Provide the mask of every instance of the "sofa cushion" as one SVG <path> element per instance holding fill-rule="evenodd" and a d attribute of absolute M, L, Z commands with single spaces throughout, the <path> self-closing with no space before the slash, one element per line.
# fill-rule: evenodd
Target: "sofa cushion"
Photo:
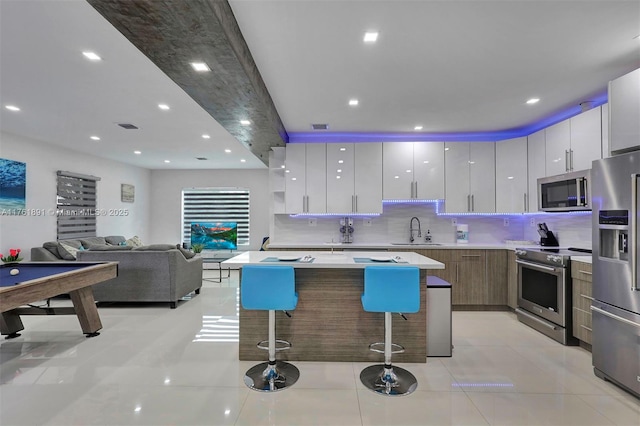
<path fill-rule="evenodd" d="M 124 251 L 131 250 L 134 248 L 130 246 L 110 245 L 106 244 L 104 245 L 94 245 L 89 248 L 89 251 Z"/>
<path fill-rule="evenodd" d="M 125 245 L 122 243 L 126 243 L 126 239 L 122 236 L 109 236 L 105 237 L 106 244 L 118 246 L 119 245 Z"/>
<path fill-rule="evenodd" d="M 56 241 L 48 241 L 50 242 L 45 242 L 42 247 L 51 253 L 55 256 L 60 259 L 62 259 L 62 257 L 58 250 L 58 242 Z"/>
<path fill-rule="evenodd" d="M 64 240 L 63 242 L 58 242 L 58 251 L 63 259 L 68 260 L 76 260 L 76 256 L 78 251 L 82 250 L 82 246 L 78 241 L 78 245 L 74 243 L 78 240 Z"/>
<path fill-rule="evenodd" d="M 106 241 L 104 237 L 87 237 L 89 238 L 84 238 L 80 239 L 80 241 L 82 245 L 85 249 L 87 249 L 94 245 L 106 245 Z"/>
<path fill-rule="evenodd" d="M 192 258 L 197 254 L 189 250 L 184 249 L 180 244 L 177 244 L 176 247 L 183 255 L 185 258 L 186 259 L 190 259 Z"/>
<path fill-rule="evenodd" d="M 139 237 L 137 235 L 135 236 L 130 238 L 126 240 L 126 245 L 134 247 L 139 247 L 143 246 L 143 244 Z"/>
<path fill-rule="evenodd" d="M 170 244 L 154 244 L 152 245 L 148 245 L 136 247 L 133 248 L 133 250 L 138 251 L 164 251 L 171 250 L 176 248 L 174 245 Z"/>

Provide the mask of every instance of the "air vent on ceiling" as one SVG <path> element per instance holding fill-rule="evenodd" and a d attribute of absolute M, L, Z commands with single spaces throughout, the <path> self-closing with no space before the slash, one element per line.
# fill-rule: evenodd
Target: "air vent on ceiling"
<path fill-rule="evenodd" d="M 118 123 L 119 126 L 125 129 L 138 129 L 138 127 L 132 124 L 128 123 Z"/>
<path fill-rule="evenodd" d="M 197 161 L 198 160 L 204 161 L 209 159 L 205 157 L 204 157 L 196 157 Z"/>
<path fill-rule="evenodd" d="M 328 128 L 328 124 L 312 124 L 312 129 L 315 130 L 327 130 Z"/>

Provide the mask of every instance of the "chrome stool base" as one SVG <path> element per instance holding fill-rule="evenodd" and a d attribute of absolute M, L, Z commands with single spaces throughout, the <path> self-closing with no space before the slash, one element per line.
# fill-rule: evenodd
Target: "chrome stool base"
<path fill-rule="evenodd" d="M 360 379 L 364 386 L 370 390 L 379 394 L 390 396 L 401 396 L 408 395 L 415 391 L 417 387 L 417 381 L 414 375 L 407 370 L 396 366 L 387 366 L 383 364 L 376 364 L 368 367 L 362 370 L 360 375 Z"/>
<path fill-rule="evenodd" d="M 244 381 L 247 386 L 251 389 L 264 392 L 274 392 L 285 389 L 296 383 L 300 375 L 298 368 L 288 362 L 276 361 L 274 365 L 268 362 L 264 362 L 256 365 L 249 369 L 245 374 Z"/>

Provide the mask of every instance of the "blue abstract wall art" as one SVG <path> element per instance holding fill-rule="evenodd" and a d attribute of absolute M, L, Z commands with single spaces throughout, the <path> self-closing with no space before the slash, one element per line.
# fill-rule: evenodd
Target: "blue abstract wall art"
<path fill-rule="evenodd" d="M 0 214 L 5 215 L 25 215 L 26 173 L 26 163 L 0 158 Z"/>

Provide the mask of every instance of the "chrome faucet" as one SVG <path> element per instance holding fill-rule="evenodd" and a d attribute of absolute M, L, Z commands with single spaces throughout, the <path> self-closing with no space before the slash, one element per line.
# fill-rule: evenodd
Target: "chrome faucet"
<path fill-rule="evenodd" d="M 414 242 L 414 234 L 413 221 L 416 220 L 418 224 L 418 237 L 421 237 L 421 227 L 419 218 L 415 217 L 412 217 L 410 221 L 410 242 Z"/>

